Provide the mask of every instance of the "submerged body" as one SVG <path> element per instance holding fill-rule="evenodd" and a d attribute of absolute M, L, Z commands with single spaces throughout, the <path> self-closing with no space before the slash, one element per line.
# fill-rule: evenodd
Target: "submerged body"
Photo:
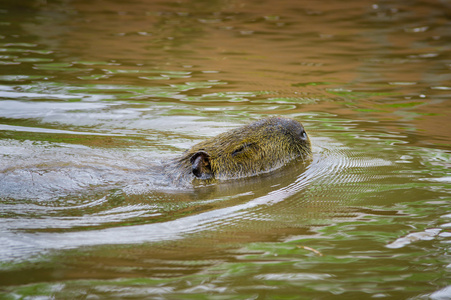
<path fill-rule="evenodd" d="M 0 174 L 0 199 L 37 199 L 41 200 L 58 199 L 64 195 L 74 194 L 97 187 L 96 189 L 110 189 L 120 187 L 129 194 L 155 191 L 189 188 L 194 184 L 249 177 L 273 171 L 296 159 L 303 160 L 309 157 L 311 152 L 309 139 L 302 125 L 294 120 L 283 118 L 267 118 L 223 133 L 195 145 L 177 157 L 165 162 L 156 160 L 151 163 L 147 161 L 145 168 L 140 164 L 134 165 L 121 159 L 111 159 L 114 155 L 108 152 L 100 153 L 103 159 L 99 161 L 99 154 L 94 148 L 46 147 L 37 146 L 28 152 L 19 151 L 8 160 L 4 159 L 6 163 Z M 38 158 L 36 164 L 30 164 L 30 153 Z M 23 146 L 13 142 L 11 149 Z M 243 180 L 239 184 L 250 184 Z"/>
<path fill-rule="evenodd" d="M 175 159 L 171 174 L 178 179 L 192 179 L 209 180 L 216 179 L 223 180 L 247 177 L 269 172 L 279 168 L 295 159 L 307 159 L 311 153 L 311 144 L 302 124 L 292 119 L 277 117 L 272 117 L 257 121 L 239 128 L 220 134 L 195 145 Z"/>

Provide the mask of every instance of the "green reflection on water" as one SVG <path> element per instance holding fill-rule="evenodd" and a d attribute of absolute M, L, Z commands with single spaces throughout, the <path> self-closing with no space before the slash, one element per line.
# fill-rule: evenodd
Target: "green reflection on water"
<path fill-rule="evenodd" d="M 448 227 L 451 189 L 447 109 L 449 100 L 446 22 L 444 3 L 431 5 L 398 3 L 371 4 L 351 1 L 345 6 L 332 3 L 293 3 L 203 1 L 110 3 L 109 8 L 97 3 L 27 1 L 0 12 L 12 22 L 1 22 L 0 49 L 3 110 L 1 138 L 5 158 L 15 167 L 14 157 L 24 151 L 21 166 L 46 167 L 48 163 L 39 159 L 53 148 L 84 150 L 76 153 L 89 165 L 115 162 L 143 166 L 155 155 L 177 154 L 198 140 L 270 114 L 292 116 L 305 123 L 314 143 L 316 160 L 309 168 L 326 170 L 287 198 L 280 195 L 303 176 L 295 171 L 289 182 L 272 179 L 254 186 L 245 181 L 240 189 L 217 186 L 189 195 L 173 193 L 150 194 L 144 189 L 128 196 L 111 190 L 105 204 L 98 205 L 97 186 L 91 186 L 80 196 L 63 196 L 56 201 L 39 203 L 31 199 L 2 201 L 2 232 L 19 239 L 25 233 L 32 243 L 37 233 L 92 232 L 106 228 L 120 228 L 179 220 L 246 204 L 264 196 L 280 203 L 269 202 L 229 219 L 216 220 L 216 227 L 174 241 L 115 246 L 96 246 L 44 252 L 30 259 L 24 255 L 11 262 L 2 263 L 0 294 L 7 299 L 26 297 L 86 298 L 91 297 L 247 299 L 252 298 L 313 299 L 327 297 L 356 298 L 381 297 L 397 299 L 414 298 L 449 285 Z M 412 233 L 421 233 L 437 227 L 442 232 L 426 240 L 412 236 L 406 245 L 396 249 L 386 247 Z M 56 150 L 50 162 L 59 159 L 69 166 L 73 161 Z M 70 222 L 88 220 L 101 216 L 104 221 L 74 225 Z M 299 246 L 306 246 L 321 252 L 322 256 Z M 46 145 L 41 152 L 35 153 L 37 145 Z M 21 103 L 16 111 L 6 106 Z M 418 117 L 432 117 L 422 124 Z M 30 182 L 19 175 L 18 182 Z M 72 103 L 79 106 L 57 106 Z"/>
<path fill-rule="evenodd" d="M 397 95 L 396 93 L 388 92 L 364 92 L 354 91 L 338 90 L 330 89 L 327 91 L 331 94 L 342 97 L 346 100 L 351 100 L 368 99 L 372 97 L 379 96 L 392 96 Z"/>

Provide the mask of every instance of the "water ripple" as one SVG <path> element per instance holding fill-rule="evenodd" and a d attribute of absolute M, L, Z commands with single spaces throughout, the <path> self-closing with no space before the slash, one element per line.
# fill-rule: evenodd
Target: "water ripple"
<path fill-rule="evenodd" d="M 289 206 L 300 214 L 304 208 L 297 201 L 299 193 L 305 193 L 307 202 L 302 203 L 331 206 L 335 201 L 323 203 L 315 199 L 325 199 L 332 186 L 347 186 L 364 182 L 368 179 L 362 170 L 375 167 L 391 165 L 391 163 L 380 158 L 374 159 L 360 157 L 353 158 L 352 152 L 338 148 L 324 149 L 319 140 L 312 161 L 303 169 L 293 168 L 298 174 L 291 183 L 282 183 L 279 188 L 237 204 L 229 206 L 222 204 L 214 209 L 172 219 L 167 217 L 186 208 L 177 204 L 164 213 L 164 207 L 171 203 L 166 201 L 161 202 L 157 201 L 152 204 L 140 203 L 133 205 L 118 204 L 121 206 L 107 208 L 114 199 L 113 194 L 83 203 L 72 205 L 51 207 L 47 205 L 26 204 L 5 206 L 9 213 L 20 212 L 25 208 L 29 216 L 27 220 L 20 220 L 20 225 L 12 218 L 3 218 L 2 227 L 8 230 L 15 229 L 3 238 L 5 247 L 2 253 L 2 260 L 9 260 L 22 254 L 27 256 L 51 249 L 67 249 L 77 247 L 110 244 L 132 244 L 150 242 L 179 240 L 207 231 L 211 232 L 225 227 L 243 226 L 239 224 L 250 222 L 254 223 L 265 222 L 271 224 L 279 217 L 279 209 L 284 210 Z M 225 200 L 216 199 L 208 199 L 192 202 L 187 207 L 218 205 Z M 134 219 L 151 220 L 159 217 L 163 220 L 146 224 L 123 226 L 119 224 Z M 241 198 L 248 199 L 252 195 L 248 192 L 236 195 L 228 200 L 235 202 Z M 116 224 L 113 228 L 93 229 L 98 225 Z M 39 212 L 46 218 L 42 219 L 34 219 L 29 217 Z M 92 184 L 93 179 L 88 170 L 86 183 Z M 53 229 L 72 229 L 67 232 L 51 232 Z M 61 216 L 63 210 L 77 215 Z M 80 226 L 91 229 L 82 231 L 75 230 Z M 149 194 L 154 186 L 149 186 L 150 190 L 138 190 Z M 81 211 L 89 209 L 89 213 L 77 216 Z M 79 174 L 75 176 L 77 184 L 81 183 Z M 4 240 L 12 235 L 15 237 L 11 240 Z M 24 231 L 33 229 L 32 234 Z M 135 197 L 133 193 L 126 197 Z M 129 191 L 134 189 L 129 185 Z M 133 185 L 133 181 L 128 182 Z"/>

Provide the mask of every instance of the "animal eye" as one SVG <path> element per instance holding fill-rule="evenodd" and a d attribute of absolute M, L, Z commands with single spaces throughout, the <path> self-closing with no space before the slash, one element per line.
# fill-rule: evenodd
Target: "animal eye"
<path fill-rule="evenodd" d="M 244 150 L 245 146 L 242 146 L 232 152 L 231 156 L 232 154 L 232 158 L 233 157 L 240 153 Z"/>
<path fill-rule="evenodd" d="M 233 151 L 231 155 L 233 156 L 231 157 L 233 157 L 241 153 L 247 149 L 248 148 L 254 145 L 252 144 L 254 143 L 248 143 L 250 144 L 246 144 L 242 145 Z"/>

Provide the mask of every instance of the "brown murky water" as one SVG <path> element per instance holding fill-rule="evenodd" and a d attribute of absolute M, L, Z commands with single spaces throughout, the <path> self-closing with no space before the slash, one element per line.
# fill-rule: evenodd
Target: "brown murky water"
<path fill-rule="evenodd" d="M 29 1 L 0 3 L 0 297 L 7 299 L 195 299 L 330 299 L 451 299 L 450 273 L 451 183 L 451 130 L 449 124 L 451 116 L 450 1 L 120 1 Z M 240 181 L 175 189 L 152 171 L 152 165 L 171 158 L 200 140 L 269 115 L 287 116 L 303 122 L 312 139 L 314 154 L 311 162 L 291 165 L 273 173 Z"/>

